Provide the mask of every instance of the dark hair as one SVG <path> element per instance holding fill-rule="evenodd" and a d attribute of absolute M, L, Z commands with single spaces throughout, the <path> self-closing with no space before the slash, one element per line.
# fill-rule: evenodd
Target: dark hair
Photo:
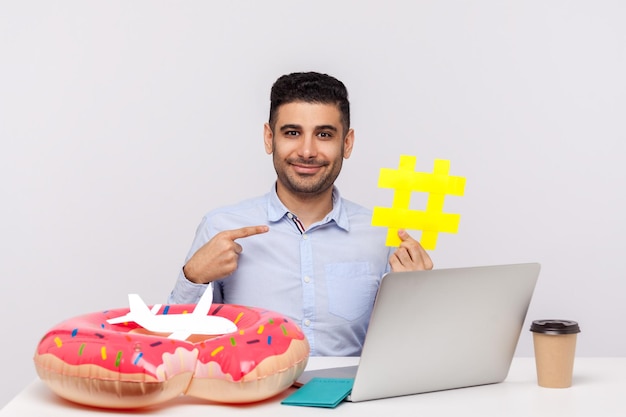
<path fill-rule="evenodd" d="M 278 108 L 282 105 L 294 102 L 299 102 L 327 104 L 336 104 L 341 114 L 341 121 L 343 126 L 344 134 L 347 134 L 350 124 L 350 107 L 347 90 L 344 84 L 337 79 L 329 75 L 315 72 L 299 72 L 281 76 L 275 82 L 272 87 L 270 97 L 270 106 L 269 123 L 273 131 L 275 125 Z"/>

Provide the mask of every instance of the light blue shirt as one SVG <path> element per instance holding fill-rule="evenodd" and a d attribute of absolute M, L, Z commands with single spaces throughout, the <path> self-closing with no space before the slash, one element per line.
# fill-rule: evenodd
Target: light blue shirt
<path fill-rule="evenodd" d="M 390 269 L 388 259 L 393 249 L 385 246 L 386 229 L 371 226 L 371 210 L 341 198 L 337 189 L 333 188 L 333 209 L 323 220 L 310 226 L 308 230 L 301 232 L 293 216 L 280 201 L 273 186 L 272 191 L 263 196 L 247 200 L 238 204 L 214 210 L 205 215 L 197 229 L 187 260 L 202 246 L 220 231 L 265 224 L 270 227 L 269 232 L 236 240 L 243 248 L 236 271 L 228 277 L 212 283 L 214 294 L 213 302 L 259 307 L 278 312 L 296 321 L 301 327 L 311 345 L 311 356 L 356 356 L 360 355 L 377 289 L 382 276 Z M 195 284 L 186 279 L 181 269 L 176 284 L 168 299 L 169 304 L 195 304 L 210 284 Z"/>

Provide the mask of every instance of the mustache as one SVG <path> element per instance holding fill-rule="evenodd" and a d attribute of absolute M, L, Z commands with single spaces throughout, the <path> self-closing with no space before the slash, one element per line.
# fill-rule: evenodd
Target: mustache
<path fill-rule="evenodd" d="M 312 159 L 294 158 L 290 158 L 286 160 L 288 163 L 293 164 L 307 166 L 305 165 L 314 166 L 325 166 L 330 165 L 328 161 Z"/>

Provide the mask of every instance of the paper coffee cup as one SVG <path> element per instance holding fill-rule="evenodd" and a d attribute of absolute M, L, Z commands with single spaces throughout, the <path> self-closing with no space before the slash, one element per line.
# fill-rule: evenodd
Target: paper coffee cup
<path fill-rule="evenodd" d="M 577 335 L 580 331 L 578 323 L 574 321 L 566 320 L 537 320 L 532 322 L 530 330 L 533 334 L 533 338 L 538 385 L 542 387 L 553 388 L 566 388 L 572 386 L 573 367 L 574 363 Z"/>

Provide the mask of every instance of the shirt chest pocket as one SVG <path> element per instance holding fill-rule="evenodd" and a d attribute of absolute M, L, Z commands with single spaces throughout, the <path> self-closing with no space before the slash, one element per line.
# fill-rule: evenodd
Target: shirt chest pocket
<path fill-rule="evenodd" d="M 327 264 L 325 269 L 328 289 L 328 307 L 331 314 L 338 316 L 351 321 L 369 313 L 373 305 L 378 286 L 379 277 L 371 274 L 368 262 L 345 262 L 337 263 Z"/>

